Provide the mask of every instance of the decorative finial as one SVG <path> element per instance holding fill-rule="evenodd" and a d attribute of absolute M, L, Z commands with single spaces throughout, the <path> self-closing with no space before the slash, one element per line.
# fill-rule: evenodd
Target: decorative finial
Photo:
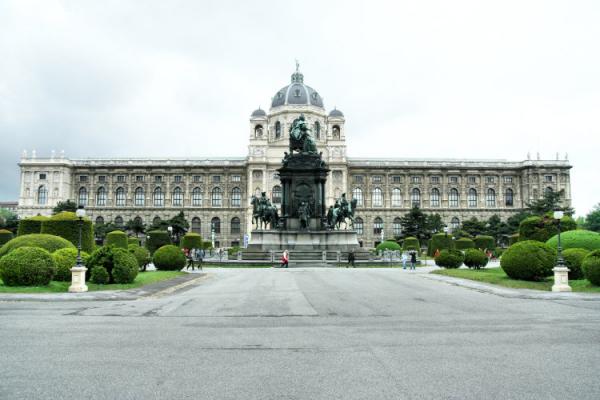
<path fill-rule="evenodd" d="M 531 154 L 529 151 L 527 154 L 527 160 L 531 160 Z"/>
<path fill-rule="evenodd" d="M 296 73 L 300 72 L 299 71 L 299 63 L 298 59 L 295 59 L 296 69 Z"/>
<path fill-rule="evenodd" d="M 27 158 L 27 150 L 23 150 L 22 154 L 22 158 L 24 159 Z"/>
<path fill-rule="evenodd" d="M 537 160 L 540 160 L 540 154 L 541 153 L 537 152 Z"/>
<path fill-rule="evenodd" d="M 570 159 L 568 157 L 568 153 L 565 153 L 565 160 L 566 160 Z"/>
<path fill-rule="evenodd" d="M 31 158 L 34 158 L 35 160 L 36 156 L 36 150 L 34 150 L 36 149 L 32 150 Z"/>

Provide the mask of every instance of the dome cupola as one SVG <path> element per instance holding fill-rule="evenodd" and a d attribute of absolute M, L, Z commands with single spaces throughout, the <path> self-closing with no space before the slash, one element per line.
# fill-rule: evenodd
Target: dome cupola
<path fill-rule="evenodd" d="M 304 84 L 304 75 L 299 70 L 299 64 L 296 62 L 296 71 L 291 76 L 291 83 L 278 91 L 272 99 L 271 108 L 287 105 L 304 105 L 324 108 L 323 100 L 317 91 L 309 86 Z"/>

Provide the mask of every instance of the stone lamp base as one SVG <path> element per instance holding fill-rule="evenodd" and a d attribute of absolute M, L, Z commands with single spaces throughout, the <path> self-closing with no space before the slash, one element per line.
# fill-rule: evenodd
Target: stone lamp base
<path fill-rule="evenodd" d="M 72 283 L 68 290 L 69 292 L 74 293 L 87 292 L 88 288 L 85 282 L 85 276 L 87 268 L 83 266 L 81 267 L 74 267 L 69 270 L 72 272 Z"/>
<path fill-rule="evenodd" d="M 572 290 L 568 283 L 568 273 L 570 270 L 566 267 L 561 267 L 557 266 L 553 268 L 554 276 L 554 284 L 552 287 L 552 292 L 571 292 Z"/>

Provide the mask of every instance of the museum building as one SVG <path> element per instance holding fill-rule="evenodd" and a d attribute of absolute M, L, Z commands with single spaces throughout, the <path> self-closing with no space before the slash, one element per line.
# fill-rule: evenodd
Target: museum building
<path fill-rule="evenodd" d="M 290 83 L 275 93 L 268 112 L 258 108 L 250 115 L 248 132 L 249 148 L 246 157 L 198 158 L 93 158 L 87 159 L 67 158 L 62 154 L 43 158 L 23 152 L 19 165 L 21 173 L 18 213 L 21 218 L 40 214 L 49 216 L 57 202 L 70 199 L 86 207 L 89 216 L 97 223 L 112 223 L 121 226 L 131 219 L 138 219 L 148 225 L 159 219 L 168 219 L 183 210 L 192 230 L 207 239 L 214 237 L 216 247 L 227 247 L 242 244 L 244 235 L 252 231 L 250 197 L 265 191 L 275 205 L 280 205 L 282 191 L 278 173 L 284 153 L 289 150 L 289 128 L 293 120 L 303 113 L 310 126 L 318 149 L 331 171 L 326 184 L 326 202 L 331 205 L 343 193 L 357 200 L 355 227 L 361 246 L 372 247 L 385 238 L 401 235 L 400 218 L 416 204 L 426 213 L 439 213 L 451 229 L 457 229 L 463 220 L 473 217 L 486 219 L 495 214 L 505 220 L 548 191 L 564 190 L 566 203 L 571 204 L 570 165 L 567 158 L 550 160 L 528 159 L 523 161 L 389 158 L 383 159 L 352 157 L 347 156 L 345 116 L 338 108 L 327 112 L 320 93 L 304 83 L 304 76 L 296 68 Z"/>

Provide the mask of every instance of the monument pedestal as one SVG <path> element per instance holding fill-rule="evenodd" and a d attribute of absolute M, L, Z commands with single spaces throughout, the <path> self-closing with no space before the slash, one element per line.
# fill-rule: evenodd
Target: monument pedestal
<path fill-rule="evenodd" d="M 356 231 L 350 230 L 315 231 L 305 230 L 292 230 L 283 231 L 271 230 L 256 230 L 252 231 L 250 240 L 247 251 L 281 251 L 285 250 L 294 251 L 338 251 L 345 252 L 358 249 L 359 245 Z"/>

